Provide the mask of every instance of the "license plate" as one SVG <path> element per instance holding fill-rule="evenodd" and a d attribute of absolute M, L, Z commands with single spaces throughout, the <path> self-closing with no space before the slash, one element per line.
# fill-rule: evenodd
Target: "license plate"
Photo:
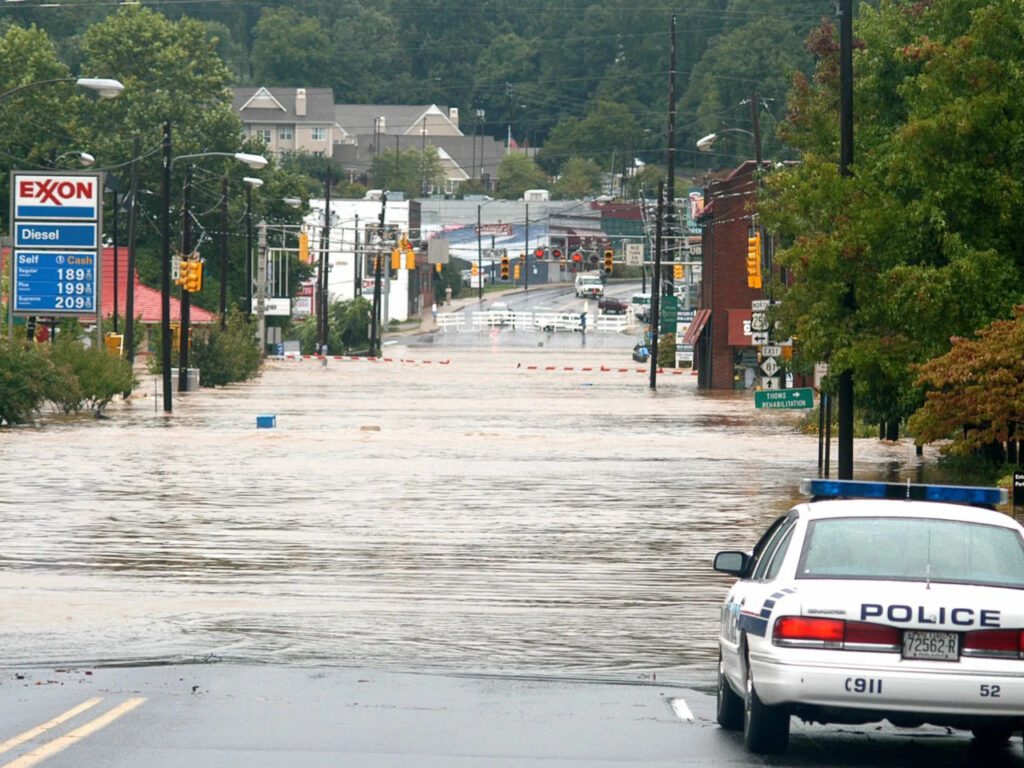
<path fill-rule="evenodd" d="M 958 660 L 959 654 L 959 634 L 952 632 L 920 631 L 907 630 L 903 634 L 903 644 L 902 657 L 908 659 Z"/>

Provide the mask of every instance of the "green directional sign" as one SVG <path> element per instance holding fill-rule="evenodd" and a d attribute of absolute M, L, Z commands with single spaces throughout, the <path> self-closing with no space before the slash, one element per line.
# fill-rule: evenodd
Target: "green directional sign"
<path fill-rule="evenodd" d="M 678 298 L 674 296 L 661 296 L 659 306 L 659 330 L 663 333 L 675 333 L 677 329 Z"/>
<path fill-rule="evenodd" d="M 755 392 L 755 404 L 756 408 L 780 409 L 809 409 L 814 407 L 813 388 L 797 388 L 793 389 L 763 390 Z"/>

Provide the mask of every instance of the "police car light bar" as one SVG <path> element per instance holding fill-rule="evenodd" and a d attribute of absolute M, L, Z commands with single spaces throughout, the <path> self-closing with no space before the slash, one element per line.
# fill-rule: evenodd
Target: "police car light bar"
<path fill-rule="evenodd" d="M 812 496 L 817 499 L 834 498 L 859 498 L 915 500 L 989 506 L 1006 503 L 1008 496 L 1007 489 L 991 487 L 909 484 L 846 480 L 814 479 L 803 479 L 800 485 L 801 493 Z"/>

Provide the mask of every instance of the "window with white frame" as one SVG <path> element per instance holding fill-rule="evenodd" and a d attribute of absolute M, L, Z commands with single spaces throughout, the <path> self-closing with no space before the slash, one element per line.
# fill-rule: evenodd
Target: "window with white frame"
<path fill-rule="evenodd" d="M 278 135 L 279 140 L 287 140 L 289 141 L 293 139 L 293 131 L 291 126 L 283 126 L 279 128 Z"/>
<path fill-rule="evenodd" d="M 270 145 L 272 138 L 272 131 L 268 129 L 258 129 L 253 132 L 255 137 L 261 138 L 265 144 Z"/>
<path fill-rule="evenodd" d="M 326 140 L 326 127 L 312 127 L 311 130 L 311 134 L 310 138 L 314 141 L 322 141 Z"/>

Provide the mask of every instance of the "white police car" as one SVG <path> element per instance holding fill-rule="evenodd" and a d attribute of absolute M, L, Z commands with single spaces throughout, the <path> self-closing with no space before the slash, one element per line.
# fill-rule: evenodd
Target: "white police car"
<path fill-rule="evenodd" d="M 913 727 L 927 723 L 969 730 L 980 740 L 1004 744 L 1024 723 L 1024 527 L 993 508 L 1007 499 L 1004 489 L 894 484 L 805 479 L 800 488 L 813 496 L 774 522 L 751 552 L 720 551 L 714 559 L 714 569 L 740 577 L 728 593 L 721 616 L 717 720 L 722 727 L 743 731 L 746 748 L 759 754 L 785 750 L 793 714 L 808 722 L 858 724 L 886 719 L 897 726 Z"/>

